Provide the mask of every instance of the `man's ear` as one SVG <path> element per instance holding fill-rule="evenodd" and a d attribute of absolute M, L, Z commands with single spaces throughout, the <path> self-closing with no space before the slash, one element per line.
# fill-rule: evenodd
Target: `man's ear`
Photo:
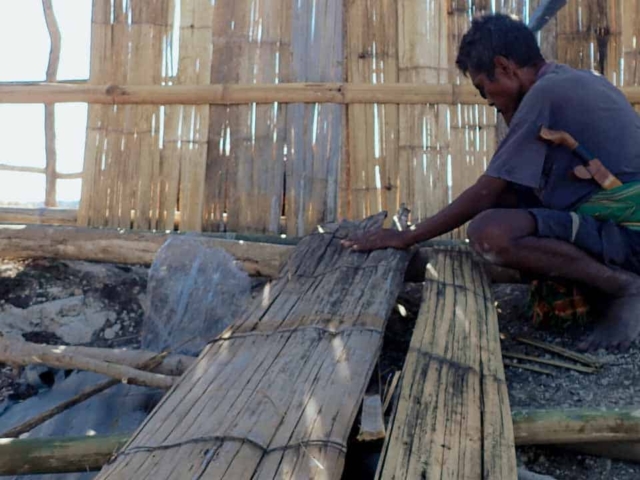
<path fill-rule="evenodd" d="M 510 77 L 514 75 L 517 69 L 513 61 L 510 60 L 503 56 L 495 56 L 494 59 L 494 63 L 495 71 L 503 74 Z"/>

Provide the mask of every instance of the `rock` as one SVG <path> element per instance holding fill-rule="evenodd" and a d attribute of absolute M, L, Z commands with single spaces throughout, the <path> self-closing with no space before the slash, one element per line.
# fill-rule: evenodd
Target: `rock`
<path fill-rule="evenodd" d="M 23 309 L 17 308 L 10 305 L 5 305 L 0 312 L 0 331 L 6 335 L 19 335 L 34 330 L 44 331 L 55 334 L 66 343 L 73 344 L 80 344 L 90 342 L 95 333 L 103 327 L 107 320 L 115 320 L 115 313 L 105 310 L 102 304 L 87 301 L 84 296 L 73 296 L 36 305 Z"/>
<path fill-rule="evenodd" d="M 111 328 L 107 328 L 106 330 L 105 328 L 103 335 L 105 339 L 109 340 L 115 338 L 116 334 L 116 332 Z"/>
<path fill-rule="evenodd" d="M 147 295 L 142 303 L 146 308 L 142 329 L 141 348 L 158 351 L 179 345 L 177 353 L 197 355 L 206 343 L 226 328 L 250 299 L 251 281 L 247 274 L 236 266 L 233 257 L 223 250 L 204 246 L 198 240 L 187 237 L 172 237 L 160 248 L 149 271 Z"/>

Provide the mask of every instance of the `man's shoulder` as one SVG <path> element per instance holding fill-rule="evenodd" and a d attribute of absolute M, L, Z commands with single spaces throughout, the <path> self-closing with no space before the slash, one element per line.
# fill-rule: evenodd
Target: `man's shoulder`
<path fill-rule="evenodd" d="M 582 93 L 583 89 L 591 89 L 617 91 L 616 87 L 609 82 L 607 78 L 594 71 L 574 68 L 565 64 L 557 63 L 551 63 L 548 67 L 533 85 L 530 91 L 538 95 L 547 95 L 557 93 L 567 94 Z"/>

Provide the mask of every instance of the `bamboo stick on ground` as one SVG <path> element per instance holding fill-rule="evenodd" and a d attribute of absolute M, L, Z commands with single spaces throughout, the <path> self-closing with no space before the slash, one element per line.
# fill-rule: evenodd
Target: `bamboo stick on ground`
<path fill-rule="evenodd" d="M 602 363 L 598 360 L 592 357 L 568 350 L 558 346 L 534 340 L 519 337 L 514 339 L 522 343 L 540 348 L 557 354 L 597 369 L 602 367 Z"/>
<path fill-rule="evenodd" d="M 115 364 L 62 351 L 58 351 L 27 342 L 17 343 L 0 337 L 0 362 L 19 365 L 42 364 L 57 368 L 86 370 L 115 378 L 124 383 L 167 389 L 173 385 L 174 381 L 173 377 L 155 373 L 146 372 L 127 366 Z"/>
<path fill-rule="evenodd" d="M 554 376 L 555 375 L 552 371 L 545 369 L 529 365 L 513 362 L 507 360 L 503 360 L 503 364 L 506 366 L 526 370 L 532 371 L 538 373 Z"/>
<path fill-rule="evenodd" d="M 59 404 L 29 420 L 0 434 L 0 438 L 6 438 L 17 437 L 32 430 L 62 412 L 120 383 L 118 379 L 110 379 L 97 384 L 84 390 L 70 399 Z M 143 369 L 153 369 L 162 363 L 168 352 L 163 352 L 139 364 L 138 368 Z"/>
<path fill-rule="evenodd" d="M 587 367 L 580 365 L 575 365 L 564 362 L 557 361 L 549 359 L 545 359 L 521 354 L 508 352 L 503 352 L 503 356 L 508 358 L 512 358 L 522 360 L 554 366 L 561 368 L 569 369 L 577 371 L 584 373 L 596 373 L 596 368 Z"/>
<path fill-rule="evenodd" d="M 13 342 L 3 341 L 0 337 L 0 362 L 22 366 L 40 363 L 37 358 L 41 353 L 56 354 L 63 353 L 69 355 L 83 357 L 119 365 L 135 368 L 141 363 L 155 357 L 158 353 L 141 350 L 119 349 L 100 348 L 79 346 L 45 345 L 28 342 Z M 156 373 L 173 376 L 180 376 L 196 359 L 187 355 L 178 355 L 174 354 L 166 357 L 162 363 L 152 370 Z M 74 365 L 69 364 L 66 368 L 78 368 Z M 61 357 L 60 361 L 64 361 Z"/>

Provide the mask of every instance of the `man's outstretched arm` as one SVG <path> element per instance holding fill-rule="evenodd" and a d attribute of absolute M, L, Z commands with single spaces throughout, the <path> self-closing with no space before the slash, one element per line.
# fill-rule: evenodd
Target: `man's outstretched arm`
<path fill-rule="evenodd" d="M 417 243 L 425 241 L 448 232 L 466 223 L 480 213 L 493 207 L 497 206 L 507 189 L 508 182 L 498 178 L 482 175 L 476 183 L 467 189 L 449 205 L 433 216 L 416 225 L 414 229 L 399 232 L 391 229 L 383 229 L 365 234 L 358 235 L 343 241 L 343 245 L 359 251 L 365 251 L 391 247 L 392 248 L 405 249 Z"/>

